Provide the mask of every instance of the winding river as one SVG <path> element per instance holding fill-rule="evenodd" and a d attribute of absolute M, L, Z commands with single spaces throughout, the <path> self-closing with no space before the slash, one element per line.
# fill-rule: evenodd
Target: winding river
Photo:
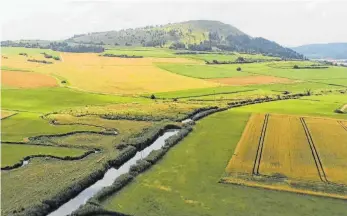
<path fill-rule="evenodd" d="M 110 186 L 118 176 L 128 172 L 131 165 L 136 164 L 136 161 L 145 157 L 148 156 L 151 151 L 159 149 L 165 144 L 165 140 L 179 132 L 179 129 L 169 130 L 159 137 L 150 145 L 141 151 L 137 152 L 137 154 L 117 169 L 111 168 L 106 172 L 103 178 L 99 180 L 95 183 L 81 192 L 77 196 L 61 206 L 56 210 L 47 215 L 50 216 L 65 216 L 70 214 L 74 211 L 78 209 L 81 205 L 85 204 L 87 201 L 104 187 Z"/>

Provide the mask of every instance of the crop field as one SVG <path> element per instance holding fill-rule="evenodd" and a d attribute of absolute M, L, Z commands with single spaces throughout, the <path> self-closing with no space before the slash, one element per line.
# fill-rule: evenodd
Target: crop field
<path fill-rule="evenodd" d="M 2 144 L 1 158 L 1 165 L 2 167 L 9 166 L 13 165 L 23 159 L 24 157 L 32 155 L 50 155 L 59 157 L 70 156 L 77 156 L 82 155 L 85 151 L 86 150 L 69 148 L 44 146 L 33 145 L 9 144 Z"/>
<path fill-rule="evenodd" d="M 346 144 L 347 134 L 343 125 L 346 121 L 318 118 L 313 118 L 283 115 L 266 114 L 264 119 L 264 115 L 257 115 L 251 117 L 237 148 L 226 169 L 227 176 L 222 180 L 226 182 L 251 186 L 269 188 L 277 190 L 291 191 L 347 199 L 346 192 L 346 169 L 344 161 L 346 154 L 343 147 Z M 324 189 L 324 182 L 328 188 L 329 183 L 344 185 L 345 189 L 341 191 L 328 191 L 328 189 Z M 311 185 L 311 187 L 297 189 L 297 185 L 304 184 Z M 275 185 L 270 182 L 277 182 Z"/>
<path fill-rule="evenodd" d="M 13 71 L 6 71 L 2 70 L 1 75 L 1 83 L 3 87 L 22 88 L 28 88 L 49 87 L 53 87 L 58 85 L 56 79 L 47 75 L 36 73 L 29 72 Z"/>
<path fill-rule="evenodd" d="M 326 175 L 327 180 L 330 182 L 342 184 L 347 185 L 347 174 L 346 163 L 345 159 L 347 156 L 347 121 L 333 121 L 324 119 L 316 118 L 305 118 L 306 123 L 309 130 L 312 136 L 312 140 L 314 143 L 318 153 Z"/>

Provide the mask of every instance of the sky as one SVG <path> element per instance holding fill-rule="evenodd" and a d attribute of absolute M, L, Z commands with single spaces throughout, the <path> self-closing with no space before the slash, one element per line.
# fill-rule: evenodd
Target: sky
<path fill-rule="evenodd" d="M 133 0 L 52 0 L 2 0 L 0 17 L 1 31 L 0 40 L 38 39 L 51 40 L 59 40 L 66 39 L 76 34 L 100 31 L 118 30 L 126 28 L 132 28 L 150 25 L 163 24 L 191 20 L 217 20 L 232 25 L 253 37 L 263 37 L 288 47 L 316 43 L 347 42 L 347 31 L 346 27 L 347 15 L 347 0 L 313 0 L 309 1 L 295 0 L 266 0 L 202 0 L 198 1 L 184 0 L 162 0 L 158 1 L 148 0 L 137 1 Z"/>

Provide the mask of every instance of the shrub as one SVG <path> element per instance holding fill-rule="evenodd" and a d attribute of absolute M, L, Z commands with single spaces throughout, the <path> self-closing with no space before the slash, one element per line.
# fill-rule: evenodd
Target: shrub
<path fill-rule="evenodd" d="M 127 147 L 123 149 L 120 153 L 115 159 L 108 161 L 108 162 L 110 166 L 114 166 L 118 167 L 120 166 L 135 155 L 136 155 L 137 151 L 137 149 L 135 147 L 131 146 L 127 146 Z"/>
<path fill-rule="evenodd" d="M 139 160 L 135 163 L 137 164 L 132 165 L 129 170 L 129 174 L 133 176 L 135 176 L 143 172 L 149 168 L 152 164 L 149 162 L 145 160 Z"/>
<path fill-rule="evenodd" d="M 237 71 L 241 71 L 242 70 L 240 66 L 239 68 L 238 66 Z"/>
<path fill-rule="evenodd" d="M 166 150 L 164 149 L 157 149 L 159 150 L 155 150 L 151 151 L 149 155 L 145 158 L 143 159 L 145 160 L 151 163 L 151 164 L 155 164 L 159 159 L 161 159 L 166 152 Z"/>
<path fill-rule="evenodd" d="M 66 80 L 62 80 L 61 82 L 62 84 L 66 84 L 68 82 Z"/>
<path fill-rule="evenodd" d="M 298 65 L 294 65 L 293 69 L 299 69 L 299 66 Z"/>
<path fill-rule="evenodd" d="M 150 99 L 156 99 L 155 95 L 153 93 L 150 97 Z"/>
<path fill-rule="evenodd" d="M 60 57 L 56 56 L 54 56 L 53 59 L 59 61 L 60 61 Z"/>

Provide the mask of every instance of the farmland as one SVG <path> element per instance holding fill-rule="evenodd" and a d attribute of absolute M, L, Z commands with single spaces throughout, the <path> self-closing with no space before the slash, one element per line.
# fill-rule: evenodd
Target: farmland
<path fill-rule="evenodd" d="M 79 191 L 96 181 L 127 148 L 143 148 L 143 143 L 149 144 L 159 131 L 168 127 L 183 127 L 181 121 L 200 111 L 231 108 L 197 121 L 190 134 L 147 171 L 139 175 L 119 192 L 109 194 L 99 207 L 128 214 L 139 215 L 149 211 L 152 215 L 271 215 L 274 211 L 280 215 L 307 215 L 314 211 L 317 215 L 342 214 L 347 210 L 344 201 L 306 195 L 302 196 L 282 191 L 318 191 L 327 183 L 321 181 L 319 173 L 323 170 L 328 181 L 333 185 L 347 185 L 345 159 L 347 155 L 343 148 L 347 125 L 347 114 L 336 112 L 346 104 L 346 69 L 333 66 L 322 69 L 293 69 L 294 65 L 309 66 L 314 63 L 307 61 L 281 61 L 275 57 L 237 53 L 177 54 L 172 50 L 165 48 L 107 46 L 105 53 L 65 53 L 46 49 L 12 48 L 2 49 L 2 87 L 1 133 L 2 145 L 2 167 L 14 165 L 25 158 L 30 158 L 27 165 L 2 171 L 2 215 L 19 215 L 57 202 L 62 195 L 71 197 L 71 190 Z M 238 57 L 267 61 L 256 63 L 212 65 L 204 61 L 235 61 Z M 313 158 L 301 119 L 304 120 L 317 152 Z M 345 196 L 343 189 L 334 186 L 320 191 L 325 194 Z M 259 174 L 270 178 L 251 180 L 256 159 Z M 248 181 L 251 187 L 220 183 L 230 181 Z M 139 58 L 101 56 L 106 53 L 116 55 L 143 56 Z M 281 191 L 262 189 L 278 183 Z M 323 165 L 319 172 L 314 161 L 318 156 Z M 53 61 L 53 64 L 26 61 L 29 59 Z M 258 151 L 259 137 L 262 137 L 262 157 Z M 60 60 L 48 59 L 42 53 L 60 57 Z M 299 185 L 285 185 L 285 180 L 303 183 Z M 230 108 L 233 102 L 243 106 Z M 318 182 L 318 190 L 312 182 Z M 35 155 L 44 155 L 44 157 L 30 157 Z"/>
<path fill-rule="evenodd" d="M 231 159 L 226 169 L 227 177 L 222 180 L 231 183 L 262 187 L 288 191 L 293 187 L 295 192 L 302 193 L 314 194 L 321 190 L 323 196 L 336 197 L 345 197 L 346 190 L 339 191 L 336 195 L 323 187 L 319 182 L 341 184 L 345 184 L 342 158 L 345 158 L 345 153 L 331 146 L 340 146 L 345 144 L 346 133 L 342 125 L 345 121 L 320 118 L 317 119 L 313 118 L 283 115 L 275 115 L 271 114 L 266 116 L 264 121 L 257 121 L 256 117 L 250 119 L 249 125 L 246 129 L 243 136 L 255 138 L 248 138 L 251 140 L 260 140 L 257 142 L 248 142 L 241 139 L 238 145 L 237 149 L 244 149 L 235 153 L 235 158 Z M 295 190 L 295 184 L 303 183 L 312 184 L 311 188 Z M 268 181 L 279 181 L 277 184 L 269 186 Z M 239 173 L 244 173 L 245 175 L 240 177 Z M 314 189 L 316 183 L 313 182 L 317 182 L 317 188 Z M 262 131 L 258 130 L 262 125 Z M 290 179 L 289 188 L 287 184 Z M 252 126 L 257 123 L 259 126 Z M 265 181 L 260 184 L 259 181 Z M 252 171 L 249 169 L 253 166 Z M 309 129 L 307 125 L 311 125 Z M 253 150 L 257 147 L 257 151 Z"/>

